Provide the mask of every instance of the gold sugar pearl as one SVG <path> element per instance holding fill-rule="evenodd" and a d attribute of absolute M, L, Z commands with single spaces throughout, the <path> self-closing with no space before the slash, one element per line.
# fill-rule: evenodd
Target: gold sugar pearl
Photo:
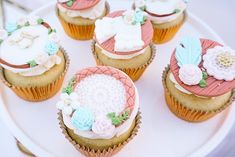
<path fill-rule="evenodd" d="M 235 62 L 235 56 L 230 53 L 226 52 L 224 52 L 222 53 L 218 55 L 217 54 L 216 61 L 217 65 L 219 65 L 221 67 L 228 68 L 232 66 Z"/>

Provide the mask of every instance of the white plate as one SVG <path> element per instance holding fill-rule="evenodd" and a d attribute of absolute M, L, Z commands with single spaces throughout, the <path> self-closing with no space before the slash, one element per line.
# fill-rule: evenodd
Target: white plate
<path fill-rule="evenodd" d="M 175 38 L 166 44 L 161 45 L 157 45 L 157 55 L 154 61 L 149 67 L 142 78 L 136 83 L 140 96 L 140 104 L 142 115 L 142 124 L 139 134 L 119 153 L 115 156 L 121 157 L 128 156 L 138 157 L 149 156 L 179 157 L 186 156 L 205 156 L 215 148 L 222 140 L 228 132 L 232 125 L 235 119 L 235 108 L 231 107 L 217 116 L 206 122 L 196 124 L 183 121 L 174 116 L 167 107 L 164 99 L 163 90 L 161 79 L 161 75 L 164 68 L 169 62 L 169 58 L 173 49 L 183 36 L 188 35 L 193 35 L 213 39 L 223 43 L 219 36 L 209 27 L 203 22 L 195 16 L 189 13 L 189 18 Z M 36 103 L 32 103 L 24 101 L 16 96 L 12 91 L 1 84 L 0 115 L 7 126 L 16 138 L 31 151 L 38 156 L 47 156 L 72 157 L 80 155 L 70 143 L 66 140 L 59 127 L 57 117 L 57 111 L 55 104 L 58 99 L 59 94 L 47 101 Z M 62 44 L 69 54 L 71 59 L 71 64 L 66 79 L 67 80 L 78 70 L 90 66 L 95 66 L 95 62 L 91 53 L 90 47 L 91 41 L 85 41 L 83 42 L 70 39 L 64 32 L 54 12 L 55 4 L 52 3 L 33 12 L 46 19 L 52 26 L 56 28 L 62 40 Z M 126 9 L 131 7 L 131 0 L 109 0 L 111 6 L 111 10 L 122 9 Z"/>

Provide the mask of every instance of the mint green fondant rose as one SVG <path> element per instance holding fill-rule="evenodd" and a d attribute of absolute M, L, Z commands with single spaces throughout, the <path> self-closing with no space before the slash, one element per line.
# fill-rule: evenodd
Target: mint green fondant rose
<path fill-rule="evenodd" d="M 77 129 L 81 131 L 87 131 L 92 129 L 92 125 L 93 125 L 95 119 L 93 114 L 88 108 L 80 107 L 73 113 L 73 115 L 71 121 L 72 121 L 72 125 Z"/>
<path fill-rule="evenodd" d="M 46 53 L 50 54 L 48 55 L 53 55 L 57 53 L 59 49 L 58 45 L 56 43 L 52 42 L 48 42 L 45 46 L 45 49 Z"/>
<path fill-rule="evenodd" d="M 134 15 L 134 24 L 144 24 L 145 20 L 146 20 L 146 16 L 145 16 L 143 11 L 136 11 Z"/>
<path fill-rule="evenodd" d="M 8 33 L 11 33 L 18 29 L 18 27 L 17 23 L 8 23 L 7 22 L 6 26 L 5 30 L 6 29 Z"/>

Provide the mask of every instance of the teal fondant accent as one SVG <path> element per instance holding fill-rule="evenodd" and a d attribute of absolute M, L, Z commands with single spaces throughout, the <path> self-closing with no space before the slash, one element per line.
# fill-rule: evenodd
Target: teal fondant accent
<path fill-rule="evenodd" d="M 178 64 L 180 67 L 186 64 L 192 64 L 198 66 L 200 64 L 202 57 L 202 50 L 201 43 L 199 38 L 189 37 L 184 37 L 179 46 L 177 46 L 175 56 L 178 62 Z"/>
<path fill-rule="evenodd" d="M 146 19 L 146 15 L 145 17 L 144 12 L 139 10 L 140 11 L 136 11 L 134 15 L 134 24 L 144 24 L 144 23 Z"/>
<path fill-rule="evenodd" d="M 57 44 L 53 42 L 48 42 L 47 44 L 46 42 L 45 48 L 45 52 L 49 54 L 49 55 L 53 55 L 57 53 L 59 49 L 59 48 Z"/>
<path fill-rule="evenodd" d="M 5 28 L 8 33 L 11 33 L 17 30 L 18 28 L 18 27 L 17 23 L 6 23 L 6 24 Z"/>
<path fill-rule="evenodd" d="M 72 117 L 71 121 L 72 121 L 73 126 L 77 129 L 81 131 L 84 131 L 91 130 L 93 124 L 95 119 L 93 113 L 87 108 L 83 107 L 80 107 L 73 113 Z"/>

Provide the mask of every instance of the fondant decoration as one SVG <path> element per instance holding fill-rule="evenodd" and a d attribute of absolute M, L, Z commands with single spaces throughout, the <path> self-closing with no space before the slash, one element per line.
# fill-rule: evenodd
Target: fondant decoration
<path fill-rule="evenodd" d="M 9 23 L 6 23 L 5 29 L 6 29 L 8 33 L 11 33 L 18 29 L 18 27 L 17 23 L 11 23 L 13 22 Z"/>
<path fill-rule="evenodd" d="M 87 131 L 92 129 L 92 126 L 95 120 L 95 118 L 93 114 L 90 109 L 84 107 L 80 107 L 73 113 L 71 121 L 73 126 L 77 129 L 81 131 Z"/>
<path fill-rule="evenodd" d="M 69 116 L 73 113 L 73 111 L 79 108 L 78 96 L 77 93 L 74 92 L 69 95 L 66 93 L 62 93 L 60 96 L 60 100 L 56 105 L 56 106 L 58 109 L 62 110 L 62 113 L 66 115 L 70 115 Z"/>
<path fill-rule="evenodd" d="M 56 43 L 52 42 L 47 42 L 45 46 L 45 52 L 49 54 L 49 55 L 53 55 L 57 53 L 59 49 L 58 45 Z"/>
<path fill-rule="evenodd" d="M 62 0 L 63 1 L 58 0 L 59 6 L 60 4 L 63 8 L 76 11 L 78 10 L 79 11 L 83 11 L 87 9 L 89 9 L 93 7 L 102 0 L 66 0 L 68 1 Z"/>
<path fill-rule="evenodd" d="M 118 17 L 112 18 L 106 17 L 101 20 L 97 20 L 96 23 L 95 34 L 96 32 L 96 39 L 100 42 L 98 43 L 103 43 L 110 39 L 110 38 L 114 37 L 115 41 L 114 51 L 125 52 L 141 49 L 144 45 L 145 44 L 142 38 L 141 24 L 143 24 L 146 19 L 143 12 L 138 10 L 139 11 L 135 11 L 131 10 L 133 11 L 127 11 L 123 13 L 123 17 Z"/>
<path fill-rule="evenodd" d="M 67 93 L 69 96 L 73 91 L 74 86 L 76 83 L 76 78 L 75 77 L 71 79 L 68 84 L 67 87 L 63 88 L 63 93 Z"/>
<path fill-rule="evenodd" d="M 100 116 L 101 117 L 97 117 L 95 120 L 95 121 L 92 126 L 92 130 L 93 132 L 101 137 L 105 138 L 109 137 L 110 138 L 112 137 L 115 131 L 115 126 L 113 125 L 111 120 L 104 116 Z"/>
<path fill-rule="evenodd" d="M 203 65 L 209 75 L 219 80 L 231 81 L 235 79 L 235 51 L 228 47 L 217 46 L 213 48 L 207 50 L 207 52 L 203 57 Z"/>
<path fill-rule="evenodd" d="M 115 112 L 114 112 L 107 114 L 107 116 L 110 120 L 111 119 L 113 125 L 117 126 L 121 124 L 126 120 L 129 118 L 129 112 L 131 111 L 127 110 L 125 112 L 120 115 L 117 116 Z"/>
<path fill-rule="evenodd" d="M 196 85 L 201 81 L 202 77 L 202 72 L 200 68 L 197 66 L 199 65 L 201 61 L 201 57 L 202 51 L 200 40 L 197 38 L 195 38 L 187 37 L 183 39 L 179 45 L 178 47 L 177 45 L 175 56 L 178 62 L 178 64 L 180 68 L 179 73 L 179 77 L 181 80 L 183 82 L 188 85 Z"/>

